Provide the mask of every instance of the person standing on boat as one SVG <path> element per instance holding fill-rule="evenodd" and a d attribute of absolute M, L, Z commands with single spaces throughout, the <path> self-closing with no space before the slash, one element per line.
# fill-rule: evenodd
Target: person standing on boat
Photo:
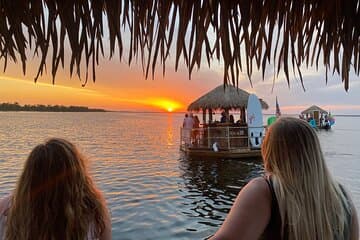
<path fill-rule="evenodd" d="M 194 120 L 191 113 L 190 115 L 186 113 L 183 122 L 183 138 L 186 145 L 190 145 L 191 143 L 191 136 L 192 130 L 194 126 Z"/>
<path fill-rule="evenodd" d="M 226 123 L 227 121 L 226 113 L 224 111 L 221 113 L 221 117 L 220 122 L 222 123 Z"/>
<path fill-rule="evenodd" d="M 356 210 L 349 194 L 331 175 L 327 167 L 317 134 L 306 121 L 294 118 L 282 117 L 269 127 L 262 146 L 262 154 L 266 175 L 252 180 L 241 190 L 222 226 L 210 239 L 217 240 L 244 239 L 248 240 L 263 239 L 286 239 L 301 240 L 305 239 L 334 240 L 359 240 L 359 227 Z"/>
<path fill-rule="evenodd" d="M 194 123 L 192 131 L 192 142 L 196 144 L 197 142 L 198 144 L 198 140 L 200 131 L 199 132 L 200 125 L 200 121 L 197 115 L 196 114 L 193 118 Z"/>
<path fill-rule="evenodd" d="M 320 128 L 325 126 L 325 120 L 323 114 L 321 114 L 319 121 L 320 125 L 319 123 L 320 127 Z M 326 116 L 325 117 L 326 119 Z"/>

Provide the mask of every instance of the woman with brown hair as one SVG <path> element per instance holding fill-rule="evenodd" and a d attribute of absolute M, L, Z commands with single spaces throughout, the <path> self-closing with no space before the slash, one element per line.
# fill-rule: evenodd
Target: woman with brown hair
<path fill-rule="evenodd" d="M 308 123 L 302 120 L 293 118 L 280 118 L 268 129 L 262 147 L 262 154 L 266 176 L 257 178 L 251 181 L 242 189 L 222 226 L 211 239 L 244 239 L 249 240 L 256 239 L 327 240 L 359 240 L 359 230 L 357 213 L 349 195 L 340 184 L 334 180 L 327 168 L 317 135 Z"/>
<path fill-rule="evenodd" d="M 43 240 L 54 239 L 52 240 L 95 239 L 106 240 L 111 239 L 111 226 L 110 217 L 104 200 L 101 193 L 95 186 L 87 170 L 85 160 L 74 145 L 66 140 L 62 139 L 53 138 L 35 147 L 29 155 L 15 189 L 12 195 L 4 199 L 0 203 L 0 235 L 0 239 L 15 240 L 29 240 L 38 239 Z"/>

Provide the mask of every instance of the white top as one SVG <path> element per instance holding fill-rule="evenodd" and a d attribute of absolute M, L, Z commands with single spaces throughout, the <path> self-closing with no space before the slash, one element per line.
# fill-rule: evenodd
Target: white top
<path fill-rule="evenodd" d="M 6 219 L 6 212 L 10 207 L 10 205 L 11 195 L 7 195 L 7 196 L 0 200 L 0 240 L 1 240 L 5 239 L 5 235 Z M 92 236 L 93 228 L 94 228 L 93 224 L 90 224 L 89 230 L 87 236 L 87 240 L 94 240 L 94 238 Z"/>
<path fill-rule="evenodd" d="M 192 117 L 189 116 L 184 118 L 183 127 L 187 129 L 192 129 L 194 125 L 194 121 Z"/>

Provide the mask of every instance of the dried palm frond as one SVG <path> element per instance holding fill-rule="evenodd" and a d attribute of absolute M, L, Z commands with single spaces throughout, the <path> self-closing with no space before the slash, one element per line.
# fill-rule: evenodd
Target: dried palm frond
<path fill-rule="evenodd" d="M 203 55 L 209 66 L 214 59 L 223 61 L 224 67 L 224 83 L 238 84 L 239 76 L 245 65 L 250 82 L 254 67 L 262 71 L 263 77 L 268 64 L 275 64 L 276 74 L 283 70 L 289 85 L 289 67 L 292 67 L 294 73 L 298 73 L 303 84 L 300 67 L 324 64 L 327 73 L 331 70 L 340 74 L 346 91 L 349 87 L 349 73 L 352 69 L 358 76 L 360 71 L 360 0 L 291 0 L 140 0 L 80 0 L 76 1 L 64 0 L 1 0 L 0 5 L 0 58 L 4 58 L 4 71 L 9 58 L 15 62 L 20 58 L 24 74 L 27 60 L 26 53 L 28 48 L 33 49 L 35 54 L 40 54 L 41 60 L 35 80 L 43 73 L 49 52 L 51 52 L 51 72 L 54 80 L 60 63 L 64 68 L 64 58 L 67 41 L 70 47 L 70 74 L 74 71 L 79 77 L 83 60 L 87 69 L 91 64 L 93 80 L 95 82 L 95 67 L 98 63 L 100 54 L 104 56 L 103 41 L 109 41 L 111 58 L 117 48 L 122 61 L 124 45 L 129 44 L 129 54 L 127 58 L 130 65 L 134 58 L 140 56 L 145 75 L 155 71 L 156 65 L 161 64 L 164 72 L 166 63 L 170 54 L 170 49 L 175 48 L 175 70 L 179 65 L 179 60 L 183 59 L 191 75 L 195 67 L 200 68 Z M 122 26 L 130 30 L 130 39 L 124 38 Z M 104 39 L 105 26 L 110 37 Z"/>

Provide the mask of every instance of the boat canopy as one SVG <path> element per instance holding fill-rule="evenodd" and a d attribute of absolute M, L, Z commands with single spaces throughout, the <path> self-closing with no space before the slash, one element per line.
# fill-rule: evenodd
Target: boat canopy
<path fill-rule="evenodd" d="M 312 106 L 301 112 L 301 114 L 310 114 L 316 111 L 320 112 L 320 114 L 328 114 L 328 112 L 321 108 L 315 105 Z"/>
<path fill-rule="evenodd" d="M 199 98 L 188 106 L 188 111 L 197 111 L 209 109 L 215 110 L 222 109 L 239 109 L 247 107 L 248 99 L 250 94 L 246 91 L 236 87 L 232 85 L 220 85 L 214 89 Z M 263 109 L 268 109 L 268 104 L 260 98 L 260 102 Z"/>

